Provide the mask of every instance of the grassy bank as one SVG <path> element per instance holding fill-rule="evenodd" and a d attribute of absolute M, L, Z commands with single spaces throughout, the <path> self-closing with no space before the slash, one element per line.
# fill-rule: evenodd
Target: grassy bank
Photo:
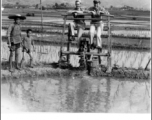
<path fill-rule="evenodd" d="M 46 77 L 57 77 L 62 76 L 68 77 L 72 76 L 77 77 L 82 77 L 87 75 L 87 70 L 82 70 L 76 67 L 71 67 L 67 69 L 62 69 L 58 66 L 59 65 L 55 63 L 53 64 L 43 64 L 36 66 L 33 68 L 32 69 L 27 67 L 25 69 L 25 67 L 21 70 L 19 71 L 17 70 L 12 73 L 11 73 L 7 70 L 1 70 L 2 80 L 25 78 Z M 95 69 L 95 68 L 91 70 L 91 76 L 98 77 L 106 77 L 123 78 L 129 78 L 138 80 L 142 79 L 143 80 L 149 80 L 150 78 L 150 71 L 141 69 L 134 69 L 124 68 L 113 67 L 111 73 L 106 73 L 107 68 L 105 66 L 101 66 L 99 67 Z M 99 69 L 100 68 L 102 69 Z"/>

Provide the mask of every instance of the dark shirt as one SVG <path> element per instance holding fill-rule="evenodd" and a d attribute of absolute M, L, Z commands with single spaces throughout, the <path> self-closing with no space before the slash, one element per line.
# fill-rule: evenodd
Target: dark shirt
<path fill-rule="evenodd" d="M 85 20 L 75 20 L 73 21 L 77 24 L 85 24 Z M 73 17 L 75 18 L 84 18 L 84 15 L 77 15 L 75 16 Z M 79 11 L 82 11 L 83 13 L 83 9 L 81 7 Z M 76 7 L 74 10 L 78 10 Z"/>
<path fill-rule="evenodd" d="M 21 33 L 21 25 L 17 24 L 13 23 L 15 24 L 11 24 L 8 29 L 7 34 L 8 37 L 10 37 L 10 42 L 15 43 L 13 44 L 21 43 L 22 42 Z"/>

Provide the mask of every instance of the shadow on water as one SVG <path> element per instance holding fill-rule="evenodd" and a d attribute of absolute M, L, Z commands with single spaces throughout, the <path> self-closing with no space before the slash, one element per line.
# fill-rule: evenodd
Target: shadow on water
<path fill-rule="evenodd" d="M 20 112 L 24 111 L 29 112 L 90 112 L 111 113 L 115 112 L 120 113 L 150 113 L 150 85 L 149 81 L 133 81 L 125 79 L 126 80 L 121 80 L 110 78 L 95 78 L 87 76 L 80 77 L 80 78 L 72 76 L 64 77 L 61 75 L 57 78 L 42 78 L 26 79 L 22 79 L 14 80 L 10 79 L 6 81 L 2 81 L 1 88 L 2 92 L 2 112 L 13 112 L 17 111 Z"/>

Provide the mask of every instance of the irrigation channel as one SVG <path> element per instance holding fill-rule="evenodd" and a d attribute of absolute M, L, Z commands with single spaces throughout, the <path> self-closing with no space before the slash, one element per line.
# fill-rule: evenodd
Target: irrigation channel
<path fill-rule="evenodd" d="M 149 28 L 143 31 L 146 31 L 142 34 L 137 32 L 134 34 L 138 35 L 131 38 L 132 34 L 127 38 L 128 33 L 126 33 L 126 36 L 120 37 L 116 34 L 125 34 L 121 31 L 116 31 L 114 34 L 117 36 L 113 36 L 111 58 L 112 66 L 123 68 L 126 69 L 139 70 L 140 72 L 144 71 L 145 67 L 147 66 L 146 73 L 142 73 L 147 76 L 146 78 L 133 76 L 134 74 L 130 73 L 128 77 L 122 76 L 97 76 L 88 76 L 84 71 L 80 71 L 76 69 L 79 65 L 79 57 L 74 55 L 70 58 L 70 62 L 72 66 L 72 69 L 61 69 L 57 66 L 55 66 L 59 59 L 60 44 L 61 34 L 56 34 L 44 33 L 43 42 L 39 36 L 41 34 L 34 32 L 35 38 L 34 37 L 35 43 L 36 51 L 32 51 L 32 55 L 34 59 L 35 68 L 31 69 L 26 67 L 20 71 L 16 71 L 12 74 L 8 72 L 8 64 L 9 50 L 7 46 L 6 39 L 6 27 L 4 24 L 2 32 L 2 36 L 3 34 L 1 45 L 2 75 L 1 92 L 2 96 L 1 100 L 2 106 L 1 105 L 2 112 L 85 112 L 120 113 L 150 113 L 150 74 L 151 66 L 150 68 L 151 61 L 147 67 L 148 60 L 151 58 L 150 49 L 150 44 L 151 37 L 149 33 Z M 107 38 L 103 36 L 103 53 L 107 53 Z M 107 59 L 102 56 L 102 65 L 107 65 Z M 25 67 L 29 61 L 29 57 L 25 55 Z M 76 44 L 72 44 L 72 51 L 77 51 Z M 64 42 L 63 50 L 67 50 Z M 123 72 L 120 69 L 119 73 Z"/>

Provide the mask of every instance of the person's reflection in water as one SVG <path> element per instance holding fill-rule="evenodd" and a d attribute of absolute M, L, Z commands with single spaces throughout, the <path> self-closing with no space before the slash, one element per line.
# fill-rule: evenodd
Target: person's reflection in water
<path fill-rule="evenodd" d="M 18 90 L 17 92 L 18 85 L 18 83 L 19 85 L 18 80 L 13 80 L 11 77 L 8 81 L 9 86 L 9 90 L 10 96 L 14 98 L 18 98 Z"/>
<path fill-rule="evenodd" d="M 75 87 L 74 83 L 74 79 L 72 78 L 68 79 L 66 81 L 66 101 L 65 102 L 66 106 L 66 110 L 69 112 L 73 111 L 75 108 L 74 104 L 75 100 L 74 102 L 75 94 L 75 90 L 73 88 Z"/>
<path fill-rule="evenodd" d="M 34 100 L 33 102 L 34 99 L 34 96 L 32 90 L 33 92 L 33 80 L 31 79 L 29 79 L 29 84 L 27 85 L 28 87 L 28 89 L 25 88 L 25 86 L 27 83 L 22 79 L 20 83 L 20 84 L 22 88 L 21 87 L 22 93 L 22 100 L 24 101 L 24 105 L 25 103 L 27 107 L 30 111 L 32 108 L 34 107 L 32 107 L 34 103 L 33 104 Z"/>
<path fill-rule="evenodd" d="M 12 80 L 10 78 L 9 83 L 9 87 L 10 85 L 9 90 L 10 95 L 12 98 L 14 93 L 13 89 Z"/>
<path fill-rule="evenodd" d="M 89 83 L 87 80 L 82 80 L 79 85 L 79 87 L 76 94 L 77 94 L 77 99 L 75 112 L 84 112 L 86 111 L 83 111 L 87 109 L 85 108 L 87 105 L 86 106 L 87 102 L 86 102 L 88 98 L 90 93 L 90 89 L 89 89 L 91 85 Z"/>
<path fill-rule="evenodd" d="M 109 101 L 111 87 L 111 79 L 109 77 L 107 80 L 107 88 L 106 86 L 107 93 L 106 102 L 105 109 L 106 111 L 104 112 L 108 112 L 108 111 L 110 107 L 110 99 Z"/>

